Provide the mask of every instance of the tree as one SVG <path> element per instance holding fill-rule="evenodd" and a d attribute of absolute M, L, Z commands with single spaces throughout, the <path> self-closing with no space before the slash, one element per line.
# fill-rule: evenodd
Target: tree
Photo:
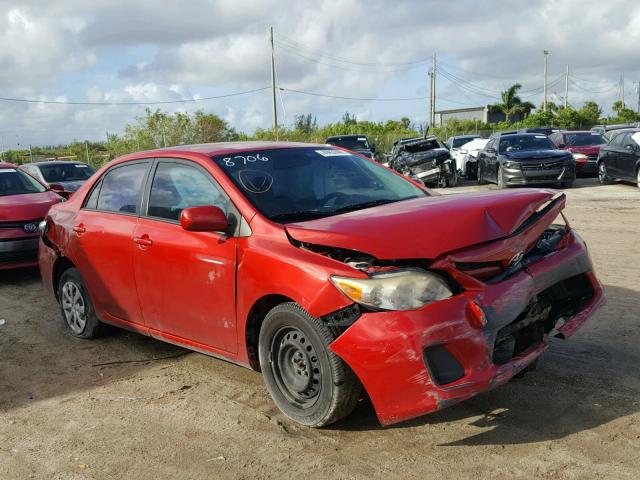
<path fill-rule="evenodd" d="M 530 102 L 523 102 L 517 94 L 522 87 L 522 84 L 514 84 L 506 90 L 501 93 L 502 103 L 493 105 L 494 110 L 502 111 L 505 115 L 507 122 L 511 121 L 511 117 L 516 114 L 521 114 L 527 117 L 535 106 Z"/>
<path fill-rule="evenodd" d="M 622 101 L 615 101 L 612 106 L 612 110 L 618 115 L 614 118 L 609 120 L 613 123 L 629 123 L 634 122 L 640 120 L 640 116 L 634 111 L 628 108 L 624 105 Z"/>
<path fill-rule="evenodd" d="M 342 119 L 342 123 L 346 125 L 355 125 L 357 124 L 357 120 L 354 114 L 348 113 L 350 112 L 345 112 L 343 115 Z"/>
<path fill-rule="evenodd" d="M 318 129 L 317 121 L 316 117 L 309 113 L 310 114 L 304 115 L 305 114 L 295 116 L 294 125 L 294 129 L 306 133 L 312 133 Z"/>

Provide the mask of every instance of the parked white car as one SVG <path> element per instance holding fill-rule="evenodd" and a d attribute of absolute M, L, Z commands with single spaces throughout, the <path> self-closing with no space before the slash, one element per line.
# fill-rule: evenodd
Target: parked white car
<path fill-rule="evenodd" d="M 462 176 L 467 179 L 475 179 L 477 175 L 477 160 L 478 152 L 484 148 L 490 139 L 477 138 L 466 143 L 455 150 L 451 150 L 451 154 L 455 159 L 459 170 Z"/>

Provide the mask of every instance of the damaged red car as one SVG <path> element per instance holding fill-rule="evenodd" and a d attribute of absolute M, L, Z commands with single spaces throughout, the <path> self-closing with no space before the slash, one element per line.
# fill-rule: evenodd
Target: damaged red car
<path fill-rule="evenodd" d="M 87 339 L 103 333 L 106 324 L 115 325 L 261 371 L 274 402 L 290 418 L 307 426 L 322 427 L 350 414 L 365 389 L 382 424 L 387 425 L 447 407 L 502 384 L 534 363 L 547 348 L 546 336 L 570 337 L 605 300 L 584 242 L 562 217 L 566 196 L 551 190 L 533 189 L 439 196 L 373 161 L 333 147 L 307 144 L 251 142 L 176 147 L 134 154 L 114 160 L 94 175 L 68 202 L 54 206 L 41 226 L 40 266 L 44 282 L 60 302 L 64 322 L 73 335 Z"/>

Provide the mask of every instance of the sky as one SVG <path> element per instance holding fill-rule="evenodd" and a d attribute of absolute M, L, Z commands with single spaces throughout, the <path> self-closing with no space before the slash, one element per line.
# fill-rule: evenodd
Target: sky
<path fill-rule="evenodd" d="M 199 110 L 218 115 L 239 131 L 251 133 L 257 128 L 272 127 L 269 27 L 274 29 L 276 72 L 280 89 L 277 97 L 279 121 L 289 126 L 299 114 L 313 113 L 320 124 L 338 121 L 348 111 L 361 120 L 381 121 L 407 117 L 417 124 L 426 122 L 429 115 L 429 75 L 432 53 L 437 53 L 436 110 L 497 103 L 500 91 L 516 82 L 523 84 L 521 98 L 538 105 L 542 102 L 543 50 L 548 50 L 549 101 L 564 102 L 566 65 L 570 65 L 569 104 L 578 107 L 591 98 L 599 102 L 606 113 L 614 101 L 621 99 L 621 74 L 624 78 L 625 102 L 634 109 L 638 103 L 637 82 L 640 78 L 640 2 L 616 0 L 461 1 L 319 0 L 185 0 L 178 2 L 151 0 L 58 0 L 22 1 L 0 0 L 0 97 L 63 103 L 32 103 L 0 100 L 0 137 L 5 149 L 68 143 L 75 140 L 104 141 L 107 132 L 118 133 L 148 108 L 187 112 Z M 188 102 L 153 105 L 70 105 L 63 102 L 136 103 L 189 100 Z M 244 92 L 248 93 L 220 98 L 209 98 Z"/>

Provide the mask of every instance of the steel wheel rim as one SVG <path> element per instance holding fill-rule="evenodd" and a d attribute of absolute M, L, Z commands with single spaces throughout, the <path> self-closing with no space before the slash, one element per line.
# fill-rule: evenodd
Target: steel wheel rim
<path fill-rule="evenodd" d="M 272 339 L 270 352 L 271 352 L 270 364 L 272 373 L 280 391 L 290 403 L 303 409 L 312 407 L 319 398 L 322 383 L 321 368 L 317 353 L 314 347 L 303 332 L 293 327 L 283 327 L 276 332 Z"/>
<path fill-rule="evenodd" d="M 80 288 L 74 281 L 67 281 L 62 288 L 62 296 L 61 301 L 66 323 L 74 334 L 81 334 L 85 329 L 87 317 L 86 316 L 86 305 Z"/>

